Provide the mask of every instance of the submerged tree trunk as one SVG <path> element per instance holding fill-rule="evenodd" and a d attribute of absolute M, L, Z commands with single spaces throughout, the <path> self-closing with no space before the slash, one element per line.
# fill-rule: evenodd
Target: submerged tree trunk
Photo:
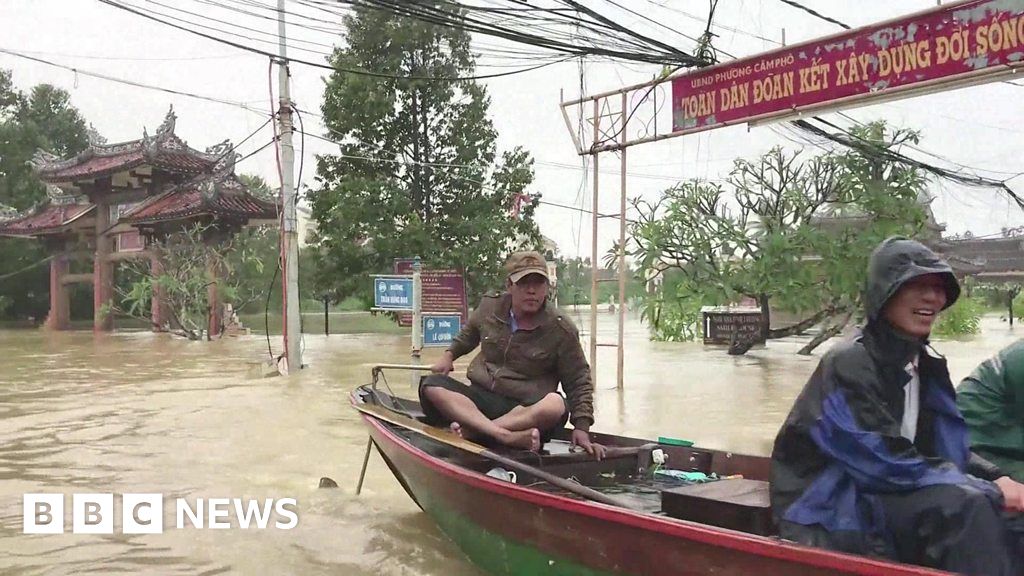
<path fill-rule="evenodd" d="M 810 355 L 814 349 L 829 339 L 840 333 L 849 323 L 853 315 L 853 311 L 851 310 L 843 314 L 841 318 L 830 326 L 824 329 L 817 335 L 806 345 L 797 352 L 801 355 Z"/>
<path fill-rule="evenodd" d="M 767 340 L 771 331 L 770 328 L 771 318 L 768 294 L 762 293 L 758 295 L 758 302 L 760 306 L 762 323 L 761 328 L 761 333 L 762 339 Z"/>
<path fill-rule="evenodd" d="M 785 328 L 774 330 L 769 330 L 767 334 L 767 339 L 777 339 L 800 334 L 808 329 L 837 314 L 842 312 L 846 309 L 830 306 L 793 325 Z"/>

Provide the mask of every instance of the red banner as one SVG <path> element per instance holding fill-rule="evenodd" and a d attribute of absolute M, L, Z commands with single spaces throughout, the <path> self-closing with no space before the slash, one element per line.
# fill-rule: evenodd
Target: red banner
<path fill-rule="evenodd" d="M 939 86 L 980 82 L 1024 64 L 1024 0 L 969 0 L 789 47 L 711 67 L 672 79 L 673 132 L 694 132 L 740 123 L 787 115 L 797 112 L 900 94 L 906 96 Z"/>

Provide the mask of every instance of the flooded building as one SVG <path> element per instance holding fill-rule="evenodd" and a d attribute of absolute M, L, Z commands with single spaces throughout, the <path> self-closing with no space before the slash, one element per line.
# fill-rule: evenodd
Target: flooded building
<path fill-rule="evenodd" d="M 36 174 L 47 186 L 48 198 L 24 214 L 8 214 L 0 220 L 0 236 L 34 238 L 44 243 L 50 255 L 50 308 L 45 326 L 59 331 L 70 328 L 69 285 L 79 283 L 92 284 L 95 331 L 109 331 L 114 323 L 109 311 L 114 295 L 114 275 L 117 262 L 132 259 L 150 260 L 154 275 L 161 270 L 160 256 L 151 249 L 154 241 L 196 223 L 210 224 L 219 235 L 228 234 L 254 222 L 276 222 L 277 209 L 274 203 L 253 196 L 233 173 L 237 154 L 228 140 L 199 152 L 175 134 L 176 117 L 172 107 L 153 136 L 145 130 L 139 139 L 109 145 L 91 130 L 89 147 L 72 157 L 61 158 L 40 149 L 32 162 Z M 154 295 L 151 313 L 154 329 L 162 329 L 166 320 L 158 294 Z M 211 336 L 219 329 L 218 307 L 214 302 L 211 317 Z"/>

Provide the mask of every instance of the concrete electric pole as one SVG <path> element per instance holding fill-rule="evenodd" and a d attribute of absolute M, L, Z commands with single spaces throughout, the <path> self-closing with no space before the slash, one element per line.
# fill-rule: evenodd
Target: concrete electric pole
<path fill-rule="evenodd" d="M 289 90 L 289 70 L 287 56 L 285 11 L 284 0 L 278 0 L 279 27 L 279 89 L 280 103 L 278 113 L 281 155 L 283 216 L 282 221 L 282 249 L 284 262 L 282 282 L 285 296 L 284 329 L 285 349 L 289 373 L 302 369 L 302 363 L 300 342 L 301 332 L 298 284 L 298 243 L 296 203 L 298 198 L 293 183 L 294 150 L 292 139 L 293 126 L 292 121 L 292 107 Z"/>

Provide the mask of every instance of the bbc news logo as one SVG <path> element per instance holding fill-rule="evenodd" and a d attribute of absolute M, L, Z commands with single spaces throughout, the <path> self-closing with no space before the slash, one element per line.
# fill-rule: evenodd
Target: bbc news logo
<path fill-rule="evenodd" d="M 183 497 L 174 501 L 174 527 L 178 529 L 189 527 L 203 529 L 261 529 L 274 528 L 288 531 L 298 525 L 297 502 L 295 498 L 268 499 L 212 498 L 196 498 L 193 503 Z M 164 496 L 158 493 L 121 494 L 120 503 L 121 532 L 125 534 L 158 534 L 164 532 Z M 115 494 L 73 494 L 71 500 L 72 533 L 85 534 L 114 534 Z M 65 532 L 65 495 L 60 493 L 32 493 L 23 495 L 23 534 L 60 534 Z"/>

